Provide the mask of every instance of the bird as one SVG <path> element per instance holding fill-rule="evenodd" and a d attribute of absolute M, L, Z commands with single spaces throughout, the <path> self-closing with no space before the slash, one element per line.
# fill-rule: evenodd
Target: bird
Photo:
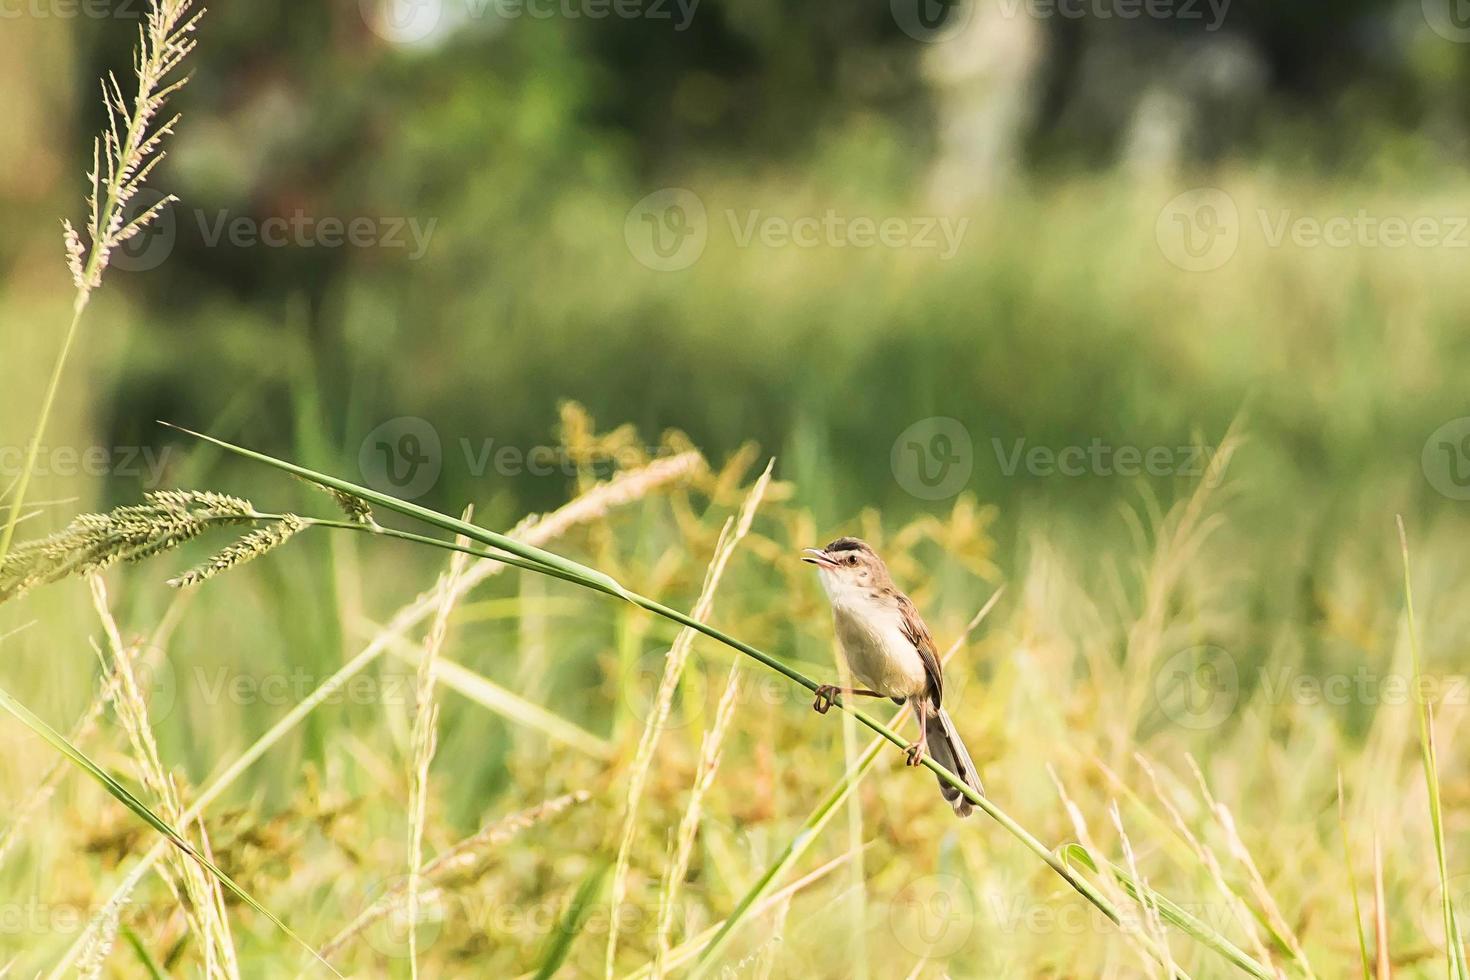
<path fill-rule="evenodd" d="M 804 548 L 801 559 L 818 567 L 821 584 L 830 602 L 837 641 L 852 676 L 865 688 L 844 688 L 834 685 L 818 685 L 812 708 L 825 715 L 838 695 L 891 698 L 896 704 L 912 703 L 919 725 L 919 740 L 906 748 L 908 766 L 921 766 L 926 752 L 982 797 L 984 793 L 978 772 L 947 710 L 943 707 L 943 670 L 931 635 L 911 599 L 896 587 L 884 561 L 869 544 L 855 537 L 840 537 L 821 549 Z M 942 795 L 959 817 L 969 816 L 975 807 L 972 801 L 941 777 L 939 782 Z"/>

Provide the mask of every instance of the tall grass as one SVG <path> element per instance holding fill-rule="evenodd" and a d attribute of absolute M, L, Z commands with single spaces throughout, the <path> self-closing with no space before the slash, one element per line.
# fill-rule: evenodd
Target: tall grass
<path fill-rule="evenodd" d="M 195 804 L 176 811 L 178 824 L 196 826 L 201 812 L 265 753 L 322 706 L 331 692 L 386 652 L 399 651 L 418 674 L 427 659 L 408 638 L 415 625 L 436 617 L 450 593 L 456 601 L 495 571 L 513 567 L 581 585 L 640 612 L 652 612 L 669 624 L 664 634 L 656 626 L 648 635 L 666 651 L 691 631 L 720 642 L 707 648 L 698 642 L 687 651 L 686 666 L 717 667 L 707 678 L 725 678 L 706 738 L 672 739 L 649 770 L 643 806 L 650 808 L 635 839 L 649 840 L 651 827 L 674 827 L 671 844 L 652 854 L 642 844 L 627 849 L 629 876 L 624 902 L 640 902 L 651 892 L 642 882 L 646 870 L 657 884 L 651 894 L 657 913 L 647 930 L 632 935 L 615 962 L 617 972 L 647 964 L 649 973 L 669 972 L 695 965 L 694 974 L 709 973 L 726 964 L 779 961 L 806 947 L 812 929 L 836 927 L 835 923 L 813 924 L 814 910 L 797 902 L 802 891 L 780 891 L 815 849 L 823 847 L 824 832 L 844 804 L 860 799 L 866 809 L 894 808 L 909 815 L 893 823 L 878 817 L 864 823 L 875 828 L 877 838 L 860 843 L 863 852 L 892 846 L 887 838 L 905 839 L 909 826 L 935 820 L 924 801 L 933 802 L 929 792 L 913 793 L 912 774 L 904 769 L 876 781 L 873 777 L 879 762 L 896 754 L 883 752 L 884 744 L 904 745 L 897 733 L 898 717 L 883 722 L 858 719 L 877 736 L 842 778 L 824 797 L 821 773 L 830 762 L 804 748 L 793 764 L 775 769 L 784 781 L 800 780 L 817 805 L 804 822 L 796 822 L 767 858 L 733 862 L 722 850 L 735 793 L 737 797 L 760 777 L 759 744 L 750 740 L 750 730 L 769 732 L 776 721 L 737 701 L 727 678 L 740 659 L 753 658 L 802 690 L 812 689 L 805 664 L 812 663 L 797 646 L 780 659 L 753 648 L 695 614 L 683 613 L 632 588 L 627 577 L 647 574 L 617 558 L 623 572 L 615 577 L 543 549 L 552 535 L 571 528 L 570 518 L 557 515 L 529 522 L 507 537 L 447 516 L 410 507 L 360 488 L 277 460 L 270 464 L 319 481 L 340 493 L 363 499 L 382 512 L 406 513 L 459 541 L 391 528 L 367 514 L 348 520 L 302 517 L 301 534 L 356 532 L 379 547 L 428 546 L 481 560 L 468 562 L 452 591 L 436 585 L 385 627 L 371 629 L 372 642 L 304 702 L 292 710 L 217 779 L 192 796 Z M 968 664 L 953 668 L 965 723 L 986 726 L 993 736 L 976 742 L 988 756 L 987 771 L 999 765 L 997 798 L 1024 800 L 1032 766 L 1052 764 L 1066 789 L 1065 808 L 1075 819 L 1056 821 L 1047 806 L 1024 801 L 1029 818 L 1048 828 L 1047 835 L 1057 839 L 1069 822 L 1081 843 L 1052 849 L 1042 844 L 1042 833 L 1030 831 L 989 799 L 986 811 L 1025 845 L 1016 850 L 984 833 L 982 824 L 940 824 L 932 833 L 958 849 L 980 849 L 974 868 L 984 868 L 1000 860 L 1019 876 L 1005 883 L 1003 895 L 1041 894 L 1048 905 L 1065 905 L 1065 898 L 1029 879 L 1006 856 L 1009 849 L 1027 854 L 1046 874 L 1057 874 L 1106 921 L 1125 947 L 1135 949 L 1132 970 L 1141 967 L 1161 975 L 1214 975 L 1227 964 L 1256 977 L 1332 975 L 1345 954 L 1356 969 L 1360 958 L 1350 894 L 1342 894 L 1341 918 L 1323 923 L 1309 915 L 1289 877 L 1283 877 L 1281 856 L 1270 836 L 1260 834 L 1259 812 L 1247 804 L 1257 823 L 1243 822 L 1237 805 L 1226 805 L 1220 783 L 1235 785 L 1228 775 L 1205 779 L 1209 763 L 1202 763 L 1191 775 L 1195 788 L 1186 792 L 1188 780 L 1170 780 L 1167 768 L 1189 767 L 1187 754 L 1171 767 L 1160 767 L 1137 755 L 1117 769 L 1104 735 L 1130 726 L 1117 724 L 1077 730 L 1049 742 L 1045 740 L 1046 719 L 1020 724 L 1035 746 L 1021 752 L 998 744 L 986 716 L 999 704 L 1020 696 L 1028 706 L 1034 703 L 1006 673 L 1014 664 L 1001 660 L 986 686 L 999 693 L 970 702 L 964 687 Z M 610 740 L 562 717 L 565 704 L 551 708 L 524 701 L 521 696 L 456 663 L 454 649 L 439 649 L 430 661 L 429 674 L 442 692 L 461 691 L 474 698 L 518 731 L 563 739 L 568 746 L 584 743 L 588 751 L 560 754 L 561 767 L 585 757 L 593 775 L 584 785 L 582 801 L 601 800 L 598 820 L 606 826 L 625 827 L 629 762 L 638 758 L 634 744 Z M 606 946 L 585 933 L 596 928 L 596 909 L 605 902 L 606 871 L 617 863 L 606 838 L 591 847 L 592 861 L 565 869 L 566 889 L 557 900 L 555 936 L 526 946 L 536 971 L 577 963 L 579 969 L 606 970 Z M 787 554 L 786 534 L 811 541 L 812 529 L 780 503 L 781 493 L 774 487 L 767 492 L 777 500 L 760 520 L 725 517 L 704 532 L 703 554 L 727 554 L 731 530 L 744 524 L 743 539 L 751 561 L 774 576 L 781 555 Z M 340 966 L 374 961 L 365 934 L 388 915 L 408 922 L 410 930 L 419 917 L 411 910 L 408 885 L 370 906 L 371 912 L 332 915 L 316 928 L 335 938 L 320 950 Z M 1031 619 L 1025 610 L 1036 600 L 1035 583 L 1048 582 L 1048 602 L 1065 600 L 1070 586 L 1044 570 L 1032 569 L 1019 591 L 1016 618 L 1004 629 L 1009 641 L 1040 658 L 1052 642 L 1026 633 L 1028 620 L 1049 630 L 1051 618 Z M 84 962 L 102 952 L 119 955 L 111 937 L 120 935 L 119 904 L 110 901 L 63 962 Z M 423 898 L 442 910 L 466 887 L 461 879 L 445 874 L 438 859 L 410 857 L 410 868 L 418 866 Z M 1117 634 L 1159 651 L 1169 650 L 1173 600 L 1160 600 L 1158 590 L 1141 590 L 1148 627 L 1166 638 L 1143 637 L 1137 628 Z M 779 633 L 786 615 L 822 621 L 820 607 L 812 606 L 800 613 L 799 589 L 785 597 L 780 618 L 740 613 L 742 590 L 734 592 L 729 616 L 754 629 Z M 889 866 L 918 864 L 929 849 L 910 842 L 880 861 L 867 862 L 866 886 L 874 896 L 881 916 Z M 691 890 L 700 907 L 713 901 L 715 882 L 731 895 L 710 926 L 674 917 L 678 896 Z M 1099 936 L 1068 933 L 1050 944 L 1052 956 L 1085 958 L 1098 949 Z M 407 818 L 427 840 L 433 813 L 417 806 L 428 798 L 417 768 L 409 769 L 415 801 Z M 824 726 L 803 705 L 777 726 L 809 742 Z M 615 495 L 607 488 L 593 488 L 599 504 L 571 504 L 567 512 L 595 522 L 606 518 Z M 1375 961 L 1392 955 L 1382 920 L 1391 914 L 1379 898 L 1374 933 Z M 134 894 L 141 871 L 159 861 L 157 847 L 118 883 L 116 895 Z M 774 915 L 766 922 L 767 936 L 778 927 L 789 940 L 784 953 L 757 941 L 756 919 Z M 572 621 L 599 621 L 598 606 L 577 606 L 557 596 L 556 603 Z M 1133 692 L 1137 679 L 1108 680 L 1099 659 L 1098 691 Z M 892 966 L 892 944 L 869 932 L 870 954 L 885 958 L 877 974 Z M 711 478 L 704 483 L 705 492 L 721 494 L 726 509 L 741 510 L 741 498 Z M 239 589 L 229 578 L 205 584 L 201 601 Z M 718 576 L 706 569 L 703 590 L 726 575 L 736 575 L 745 586 L 754 581 L 734 564 Z M 1324 945 L 1324 928 L 1338 928 L 1347 945 L 1341 954 Z M 284 514 L 248 507 L 249 520 L 267 524 L 279 522 Z M 1257 729 L 1246 709 L 1233 739 L 1248 740 Z M 786 590 L 767 579 L 757 595 L 762 606 Z M 151 538 L 110 538 L 121 547 L 149 549 Z M 686 740 L 692 753 L 688 778 L 676 775 Z M 665 471 L 675 480 L 695 473 L 688 461 Z M 1171 548 L 1188 534 L 1163 534 L 1159 547 Z M 298 549 L 295 543 L 270 557 L 270 564 L 285 560 Z M 1165 529 L 1188 527 L 1178 518 L 1158 515 Z M 685 670 L 689 684 L 702 684 L 707 672 Z M 1045 697 L 1067 701 L 1068 692 L 1054 684 Z M 688 567 L 685 576 L 690 588 L 699 583 L 698 567 Z M 1155 800 L 1149 802 L 1135 788 L 1152 783 Z M 852 866 L 851 842 L 842 844 L 843 866 Z M 725 761 L 718 769 L 710 762 L 713 744 Z M 807 876 L 801 888 L 819 888 L 823 879 Z M 979 972 L 973 964 L 952 968 L 956 975 Z M 1213 901 L 1228 914 L 1222 919 L 1210 914 Z M 427 972 L 426 947 L 421 944 L 416 952 Z M 951 528 L 933 529 L 937 540 L 954 533 Z M 1170 572 L 1179 589 L 1188 573 Z M 903 965 L 903 974 L 920 968 L 922 961 Z M 1169 563 L 1156 560 L 1143 567 L 1173 568 Z M 253 534 L 248 525 L 235 527 L 232 534 Z M 920 589 L 920 599 L 930 606 L 934 597 Z M 613 485 L 619 492 L 637 473 Z M 717 533 L 719 524 L 727 525 L 723 543 Z M 733 658 L 720 660 L 720 650 L 733 651 Z M 680 684 L 685 704 L 693 692 Z M 1271 858 L 1270 864 L 1259 860 L 1262 847 Z M 729 761 L 731 752 L 741 754 L 738 766 Z M 1345 775 L 1345 788 L 1354 785 L 1350 770 Z M 922 539 L 909 535 L 905 549 Z M 1382 878 L 1382 869 L 1375 861 L 1375 880 Z M 210 927 L 202 923 L 188 931 L 207 931 Z M 233 525 L 223 524 L 211 533 L 222 533 Z M 529 792 L 538 784 L 529 781 L 521 787 Z M 410 747 L 425 744 L 416 737 L 409 740 Z M 286 908 L 301 909 L 299 902 L 288 902 Z M 703 605 L 694 593 L 692 609 Z M 743 490 L 749 508 L 752 490 Z M 698 851 L 693 842 L 702 841 L 706 850 Z M 1340 857 L 1331 861 L 1341 874 Z M 570 655 L 560 644 L 559 658 Z M 643 733 L 629 731 L 632 741 Z M 882 534 L 881 527 L 864 533 Z"/>
<path fill-rule="evenodd" d="M 70 221 L 64 222 L 64 242 L 75 289 L 72 314 L 45 388 L 39 413 L 17 480 L 0 498 L 11 497 L 0 533 L 0 563 L 8 555 L 27 497 L 37 458 L 84 312 L 101 282 L 113 251 L 144 230 L 174 198 L 167 196 L 130 216 L 125 210 L 165 154 L 163 146 L 179 117 L 158 120 L 169 99 L 186 81 L 176 73 L 195 45 L 194 34 L 203 12 L 191 13 L 192 0 L 151 0 L 146 21 L 140 28 L 132 72 L 137 88 L 130 101 L 113 73 L 100 83 L 108 126 L 93 142 L 92 168 L 89 174 L 88 219 L 85 225 L 86 242 Z"/>

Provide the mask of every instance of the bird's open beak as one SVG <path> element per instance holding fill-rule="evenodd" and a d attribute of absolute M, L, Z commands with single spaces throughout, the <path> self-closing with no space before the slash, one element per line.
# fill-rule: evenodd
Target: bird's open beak
<path fill-rule="evenodd" d="M 808 548 L 803 550 L 802 555 L 802 560 L 816 565 L 823 568 L 833 568 L 837 567 L 837 563 L 822 550 L 813 548 Z"/>

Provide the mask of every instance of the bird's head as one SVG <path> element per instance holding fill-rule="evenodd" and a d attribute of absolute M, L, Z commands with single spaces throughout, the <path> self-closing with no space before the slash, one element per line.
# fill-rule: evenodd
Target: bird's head
<path fill-rule="evenodd" d="M 808 548 L 803 551 L 802 560 L 817 566 L 824 589 L 830 598 L 836 599 L 846 593 L 869 592 L 876 588 L 884 587 L 891 581 L 884 562 L 866 542 L 853 537 L 843 537 L 835 540 L 822 549 Z"/>

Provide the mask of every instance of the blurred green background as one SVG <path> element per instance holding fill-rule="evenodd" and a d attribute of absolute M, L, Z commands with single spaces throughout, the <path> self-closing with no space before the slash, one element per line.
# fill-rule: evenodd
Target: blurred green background
<path fill-rule="evenodd" d="M 85 446 L 171 446 L 152 420 L 168 418 L 285 453 L 314 425 L 322 462 L 355 464 L 365 436 L 400 416 L 427 419 L 442 440 L 442 473 L 423 498 L 441 507 L 494 499 L 502 520 L 562 498 L 565 478 L 476 470 L 483 448 L 550 444 L 558 399 L 577 399 L 603 422 L 681 428 L 715 457 L 750 439 L 774 453 L 825 522 L 849 518 L 860 505 L 927 508 L 895 478 L 891 455 L 900 432 L 932 416 L 962 421 L 974 463 L 967 487 L 1016 517 L 1036 506 L 1090 515 L 1130 489 L 1097 472 L 1070 479 L 1000 466 L 1013 447 L 1213 445 L 1243 409 L 1250 445 L 1233 464 L 1280 489 L 1256 516 L 1293 525 L 1364 499 L 1413 512 L 1450 506 L 1421 473 L 1420 454 L 1432 431 L 1465 412 L 1464 266 L 1470 234 L 1448 226 L 1465 208 L 1470 47 L 1433 3 L 1163 5 L 1164 16 L 1111 17 L 1109 4 L 761 4 L 631 5 L 632 16 L 568 16 L 561 5 L 417 2 L 384 7 L 366 0 L 315 5 L 268 3 L 210 11 L 179 108 L 184 120 L 154 185 L 181 198 L 129 269 L 114 269 L 69 376 L 86 438 L 58 437 Z M 0 145 L 6 365 L 5 445 L 22 446 L 62 325 L 67 286 L 56 219 L 79 215 L 88 140 L 101 121 L 92 79 L 124 62 L 141 4 L 132 0 L 102 16 L 11 17 L 3 35 L 10 124 Z M 1199 187 L 1221 188 L 1237 208 L 1238 245 L 1221 267 L 1191 272 L 1171 259 L 1170 201 Z M 1270 244 L 1279 216 L 1321 222 L 1363 211 L 1372 219 L 1441 220 L 1433 246 Z M 650 269 L 646 195 L 682 187 L 704 208 L 702 254 Z M 741 236 L 754 220 L 785 226 L 831 214 L 841 222 L 899 220 L 904 243 L 857 245 L 840 230 L 801 244 Z M 332 244 L 330 222 L 361 223 L 362 244 Z M 925 247 L 943 221 L 962 230 L 955 248 Z M 301 228 L 268 245 L 272 218 Z M 108 493 L 135 496 L 132 475 L 117 478 Z"/>

